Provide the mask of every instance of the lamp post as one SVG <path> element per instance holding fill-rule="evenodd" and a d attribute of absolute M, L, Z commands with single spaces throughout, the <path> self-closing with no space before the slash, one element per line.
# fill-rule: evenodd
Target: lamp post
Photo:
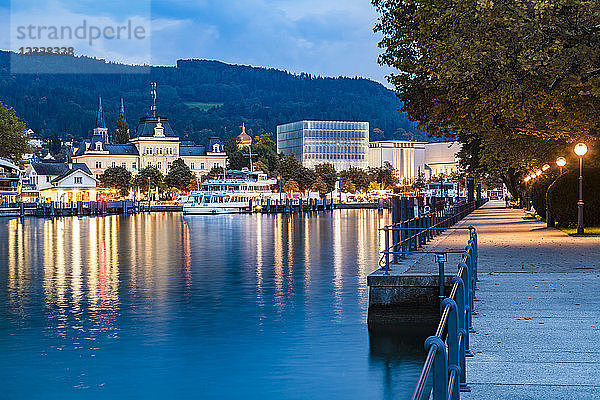
<path fill-rule="evenodd" d="M 281 205 L 282 199 L 282 187 L 281 176 L 277 176 L 277 178 L 279 185 L 279 202 Z"/>
<path fill-rule="evenodd" d="M 557 167 L 558 165 L 560 170 L 560 175 L 562 175 L 563 171 L 563 167 L 565 166 L 567 162 L 565 158 L 563 157 L 558 157 L 556 160 Z"/>
<path fill-rule="evenodd" d="M 583 194 L 583 188 L 582 184 L 583 180 L 582 172 L 583 164 L 583 157 L 587 152 L 587 146 L 583 143 L 579 143 L 575 146 L 574 151 L 579 158 L 579 199 L 577 204 L 578 206 L 578 213 L 577 234 L 584 234 L 584 226 L 583 213 L 584 209 Z"/>

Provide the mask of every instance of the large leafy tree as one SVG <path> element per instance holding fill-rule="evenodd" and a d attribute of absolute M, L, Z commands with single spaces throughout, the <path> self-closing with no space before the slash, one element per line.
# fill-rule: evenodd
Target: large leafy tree
<path fill-rule="evenodd" d="M 132 174 L 126 169 L 122 167 L 111 167 L 106 169 L 102 175 L 99 178 L 101 186 L 104 187 L 118 189 L 122 197 L 128 196 L 132 183 Z"/>
<path fill-rule="evenodd" d="M 134 177 L 133 182 L 134 186 L 139 188 L 143 191 L 147 191 L 150 184 L 150 190 L 156 187 L 160 188 L 164 188 L 164 177 L 160 170 L 153 166 L 148 166 L 144 168 Z"/>
<path fill-rule="evenodd" d="M 190 182 L 195 181 L 195 175 L 191 171 L 183 159 L 179 158 L 174 160 L 164 180 L 165 184 L 170 187 L 176 188 L 180 190 L 187 190 L 190 184 Z"/>
<path fill-rule="evenodd" d="M 520 174 L 532 164 L 550 160 L 549 156 L 569 142 L 582 139 L 592 143 L 599 138 L 600 130 L 600 71 L 600 3 L 591 1 L 558 0 L 479 1 L 429 0 L 372 0 L 381 16 L 375 29 L 383 34 L 380 62 L 398 70 L 388 78 L 396 88 L 403 103 L 402 108 L 421 130 L 436 136 L 457 137 L 469 148 L 463 152 L 463 160 L 475 169 L 481 168 L 500 175 L 513 191 Z"/>
<path fill-rule="evenodd" d="M 0 102 L 0 156 L 19 163 L 23 155 L 29 151 L 28 137 L 25 124 L 18 119 L 14 110 L 5 106 L 4 104 Z"/>
<path fill-rule="evenodd" d="M 314 167 L 316 175 L 322 179 L 325 183 L 327 187 L 327 191 L 330 192 L 335 189 L 335 184 L 337 180 L 337 174 L 332 164 L 326 163 L 322 163 L 324 164 L 319 164 Z"/>
<path fill-rule="evenodd" d="M 370 182 L 369 175 L 362 169 L 354 167 L 350 167 L 347 171 L 341 171 L 339 174 L 340 177 L 347 180 L 351 180 L 357 189 L 363 192 L 367 192 Z"/>
<path fill-rule="evenodd" d="M 385 161 L 383 167 L 369 168 L 368 172 L 371 182 L 377 182 L 381 189 L 393 188 L 397 182 L 393 167 L 390 163 Z"/>

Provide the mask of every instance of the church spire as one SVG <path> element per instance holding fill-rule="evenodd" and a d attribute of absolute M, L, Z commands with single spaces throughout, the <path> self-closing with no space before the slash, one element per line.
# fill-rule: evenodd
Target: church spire
<path fill-rule="evenodd" d="M 123 116 L 123 120 L 126 122 L 125 112 L 124 105 L 124 101 L 122 97 L 121 99 L 120 109 L 119 114 Z"/>
<path fill-rule="evenodd" d="M 103 113 L 102 104 L 102 99 L 100 95 L 99 97 L 99 106 L 97 116 L 97 128 L 106 128 L 106 126 Z"/>

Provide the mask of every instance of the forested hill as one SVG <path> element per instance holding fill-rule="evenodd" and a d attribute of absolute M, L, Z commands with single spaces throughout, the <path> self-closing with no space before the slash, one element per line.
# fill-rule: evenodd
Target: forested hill
<path fill-rule="evenodd" d="M 216 135 L 226 139 L 237 135 L 243 121 L 252 135 L 276 132 L 276 125 L 303 119 L 370 121 L 372 140 L 391 139 L 428 139 L 414 128 L 406 117 L 398 111 L 400 104 L 394 93 L 378 83 L 362 78 L 327 78 L 302 74 L 298 75 L 279 70 L 227 64 L 215 61 L 195 60 L 180 60 L 175 67 L 148 67 L 143 74 L 143 67 L 133 67 L 86 58 L 56 57 L 17 57 L 26 65 L 41 65 L 51 71 L 78 71 L 82 73 L 54 74 L 10 74 L 10 53 L 0 51 L 0 101 L 14 108 L 19 116 L 35 131 L 46 138 L 56 133 L 62 136 L 71 135 L 76 138 L 87 137 L 95 126 L 98 96 L 102 96 L 106 122 L 111 131 L 115 128 L 121 96 L 124 100 L 127 120 L 132 129 L 139 118 L 148 112 L 150 103 L 150 81 L 158 82 L 158 110 L 160 115 L 167 116 L 180 136 L 202 143 L 207 137 Z"/>

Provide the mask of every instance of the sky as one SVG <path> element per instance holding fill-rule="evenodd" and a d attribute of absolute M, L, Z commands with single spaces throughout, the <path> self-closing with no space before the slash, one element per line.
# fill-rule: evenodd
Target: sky
<path fill-rule="evenodd" d="M 50 25 L 78 27 L 84 19 L 90 25 L 102 28 L 121 26 L 131 21 L 149 34 L 142 40 L 106 40 L 103 36 L 91 43 L 87 37 L 85 41 L 73 42 L 60 38 L 50 43 L 54 45 L 73 45 L 77 52 L 114 61 L 130 63 L 147 63 L 153 65 L 174 65 L 177 59 L 195 58 L 220 60 L 224 62 L 276 68 L 298 73 L 303 72 L 327 76 L 363 76 L 386 84 L 385 75 L 391 71 L 377 64 L 379 35 L 372 31 L 378 17 L 369 0 L 122 0 L 77 0 L 0 0 L 0 21 L 10 21 L 10 24 L 0 24 L 0 48 L 17 50 L 22 46 L 46 46 L 50 44 L 30 35 L 23 41 L 16 28 L 31 25 L 38 27 Z"/>

